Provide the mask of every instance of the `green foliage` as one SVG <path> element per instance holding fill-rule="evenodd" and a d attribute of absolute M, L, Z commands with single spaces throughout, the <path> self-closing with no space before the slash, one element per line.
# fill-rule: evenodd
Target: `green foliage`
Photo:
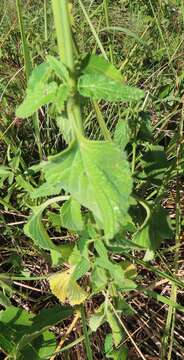
<path fill-rule="evenodd" d="M 133 238 L 134 243 L 139 245 L 147 249 L 154 250 L 158 249 L 160 245 L 162 240 L 171 239 L 173 238 L 173 233 L 166 210 L 159 205 L 152 209 L 153 210 L 148 220 L 145 225 L 141 229 L 136 232 Z"/>
<path fill-rule="evenodd" d="M 90 97 L 97 100 L 105 100 L 113 102 L 128 102 L 141 100 L 144 96 L 144 92 L 142 90 L 125 85 L 111 79 L 97 72 L 98 73 L 91 73 L 83 75 L 79 78 L 78 85 L 78 89 L 80 94 L 85 97 Z"/>
<path fill-rule="evenodd" d="M 128 358 L 128 350 L 127 348 L 123 346 L 118 349 L 117 350 L 113 348 L 113 339 L 111 334 L 108 334 L 105 339 L 104 350 L 105 350 L 105 354 L 107 359 L 120 360 L 127 360 Z"/>
<path fill-rule="evenodd" d="M 120 119 L 117 124 L 115 129 L 114 136 L 114 141 L 118 146 L 119 144 L 120 149 L 123 151 L 128 143 L 130 139 L 130 129 L 128 124 L 127 121 L 122 120 Z"/>
<path fill-rule="evenodd" d="M 81 212 L 80 205 L 74 198 L 70 198 L 69 200 L 65 202 L 61 209 L 60 213 L 62 226 L 72 231 L 82 231 L 84 226 Z"/>
<path fill-rule="evenodd" d="M 104 229 L 105 235 L 107 239 L 112 238 L 119 229 L 119 225 L 124 223 L 124 218 L 127 212 L 129 204 L 129 198 L 132 185 L 129 168 L 125 155 L 121 154 L 119 150 L 113 142 L 105 142 L 91 141 L 81 138 L 80 143 L 74 142 L 71 145 L 66 151 L 49 158 L 49 161 L 40 165 L 44 172 L 47 183 L 53 186 L 59 186 L 72 195 L 78 202 L 92 211 L 95 218 L 99 221 L 100 227 Z"/>
<path fill-rule="evenodd" d="M 52 82 L 48 84 L 41 83 L 36 86 L 37 87 L 30 91 L 28 87 L 27 95 L 24 101 L 19 107 L 16 112 L 16 116 L 23 118 L 29 117 L 32 115 L 42 106 L 50 103 L 53 102 L 56 96 L 57 88 L 57 84 L 54 82 Z"/>
<path fill-rule="evenodd" d="M 89 36 L 87 29 L 81 21 L 80 6 L 70 5 L 68 15 L 65 6 L 67 1 L 52 1 L 53 6 L 60 4 L 55 13 L 60 59 L 49 54 L 44 61 L 45 54 L 57 52 L 50 13 L 45 0 L 39 3 L 41 11 L 44 2 L 45 41 L 40 30 L 36 32 L 42 13 L 31 21 L 27 9 L 24 15 L 32 60 L 44 63 L 35 67 L 28 81 L 25 98 L 13 117 L 15 104 L 20 101 L 22 84 L 22 72 L 6 72 L 6 64 L 19 63 L 17 42 L 18 32 L 16 27 L 2 36 L 2 43 L 13 36 L 12 59 L 4 58 L 5 48 L 1 51 L 3 67 L 0 85 L 2 105 L 2 120 L 0 126 L 0 137 L 2 145 L 0 172 L 0 186 L 3 190 L 0 201 L 0 219 L 2 231 L 2 259 L 0 279 L 0 304 L 4 309 L 0 314 L 1 335 L 0 345 L 5 355 L 13 359 L 49 359 L 56 349 L 55 326 L 73 314 L 71 308 L 51 306 L 52 302 L 68 303 L 77 311 L 83 307 L 90 310 L 90 317 L 87 313 L 90 330 L 95 333 L 102 324 L 107 323 L 103 328 L 109 334 L 105 338 L 104 358 L 119 360 L 128 359 L 128 349 L 121 344 L 126 340 L 121 317 L 134 316 L 136 312 L 130 305 L 132 298 L 144 292 L 145 298 L 149 296 L 169 306 L 168 316 L 174 322 L 175 309 L 183 311 L 181 305 L 177 304 L 177 290 L 171 293 L 170 299 L 148 289 L 150 277 L 145 277 L 143 290 L 141 264 L 153 274 L 156 281 L 156 274 L 180 286 L 174 272 L 179 273 L 178 256 L 170 263 L 174 251 L 179 248 L 180 217 L 179 190 L 176 188 L 176 215 L 172 219 L 172 228 L 166 211 L 163 207 L 166 192 L 172 188 L 171 178 L 179 186 L 183 172 L 182 127 L 182 114 L 183 74 L 179 66 L 175 69 L 181 43 L 179 36 L 175 39 L 171 29 L 166 38 L 172 40 L 166 43 L 163 35 L 160 43 L 157 35 L 170 25 L 180 27 L 179 11 L 169 20 L 170 5 L 165 1 L 151 6 L 152 2 L 139 4 L 135 1 L 119 1 L 114 5 L 105 0 L 99 5 L 93 0 L 90 5 L 85 0 L 90 16 L 84 14 L 93 34 Z M 22 123 L 20 118 L 32 117 L 37 112 L 38 129 L 33 131 L 29 121 Z M 38 274 L 48 277 L 51 294 L 44 280 L 37 296 Z M 91 360 L 89 348 L 89 333 L 82 318 L 84 339 L 87 343 L 87 357 Z M 157 264 L 157 251 L 165 240 L 168 246 L 163 249 L 162 263 Z M 39 156 L 44 161 L 38 162 L 38 154 L 33 142 L 33 134 L 42 144 Z M 122 21 L 124 27 L 124 13 L 132 16 L 126 21 L 130 29 L 108 24 Z M 73 42 L 70 35 L 70 20 L 74 21 L 73 14 L 80 17 L 72 29 Z M 170 249 L 168 240 L 173 240 L 176 228 L 176 247 Z M 167 268 L 172 274 L 161 270 L 169 251 Z M 159 17 L 167 7 L 167 15 L 159 26 Z M 144 90 L 125 84 L 141 84 L 147 95 L 144 100 Z M 84 48 L 90 46 L 90 53 L 84 56 Z M 60 350 L 70 349 L 74 345 L 69 343 Z M 26 280 L 37 281 L 34 285 L 26 285 Z M 129 323 L 134 328 L 134 317 L 132 322 L 125 322 L 129 331 Z M 50 307 L 35 315 L 42 306 Z M 142 352 L 146 349 L 146 341 L 140 348 Z M 15 258 L 6 254 L 18 252 Z M 29 31 L 34 23 L 35 34 Z M 117 19 L 110 14 L 114 8 Z M 99 16 L 98 31 L 94 30 Z M 27 237 L 33 240 L 33 246 L 27 241 Z M 50 26 L 49 39 L 45 34 Z M 29 2 L 32 10 L 38 8 Z M 104 56 L 94 54 L 100 50 Z M 139 259 L 145 251 L 144 261 Z M 105 19 L 102 13 L 106 6 Z M 8 103 L 12 98 L 13 108 Z M 139 264 L 138 275 L 135 263 Z M 153 13 L 157 7 L 157 18 Z M 172 343 L 172 332 L 168 337 Z M 28 312 L 22 307 L 34 310 Z M 86 30 L 82 34 L 82 24 Z M 98 104 L 95 100 L 105 100 Z M 7 17 L 3 15 L 2 24 Z M 148 263 L 154 259 L 153 266 Z M 62 329 L 69 325 L 69 320 Z M 81 341 L 82 337 L 74 341 Z"/>
<path fill-rule="evenodd" d="M 89 321 L 89 325 L 92 331 L 96 332 L 99 327 L 105 322 L 107 322 L 111 328 L 113 341 L 114 345 L 117 346 L 119 345 L 122 339 L 123 333 L 122 329 L 115 316 L 107 299 L 99 308 L 90 318 Z"/>
<path fill-rule="evenodd" d="M 114 80 L 115 81 L 121 82 L 123 78 L 120 71 L 116 69 L 114 65 L 102 57 L 94 54 L 90 55 L 88 54 L 84 60 L 82 64 L 82 68 L 81 70 L 83 73 L 92 75 L 94 73 L 98 73 L 103 75 L 110 79 Z"/>
<path fill-rule="evenodd" d="M 31 215 L 29 220 L 25 226 L 24 227 L 24 233 L 34 241 L 37 246 L 46 250 L 57 250 L 57 247 L 53 244 L 48 235 L 43 225 L 41 220 L 42 216 L 42 212 L 43 212 L 47 205 L 47 203 L 42 204 L 42 205 L 35 207 L 32 208 L 32 215 Z"/>
<path fill-rule="evenodd" d="M 50 55 L 48 55 L 47 58 L 47 63 L 48 63 L 50 67 L 54 72 L 60 79 L 61 80 L 65 80 L 63 81 L 67 82 L 69 78 L 69 73 L 67 69 L 63 63 L 61 61 L 54 57 Z"/>
<path fill-rule="evenodd" d="M 43 356 L 50 357 L 56 349 L 56 342 L 54 334 L 48 331 L 48 328 L 62 321 L 72 314 L 72 310 L 68 307 L 55 306 L 51 309 L 42 310 L 37 316 L 33 315 L 22 309 L 10 306 L 7 309 L 0 312 L 0 322 L 1 328 L 0 345 L 3 350 L 4 351 L 9 354 L 10 358 L 22 359 L 26 357 L 30 359 L 41 359 Z"/>
<path fill-rule="evenodd" d="M 43 63 L 38 66 L 33 70 L 29 80 L 27 89 L 26 98 L 16 111 L 16 116 L 24 118 L 31 116 L 42 106 L 52 103 L 55 105 L 58 111 L 62 110 L 65 102 L 69 94 L 68 86 L 66 84 L 69 75 L 67 70 L 65 66 L 61 62 L 55 58 L 49 55 L 47 58 L 47 62 Z M 59 88 L 55 81 L 49 81 L 53 71 L 60 80 L 64 80 L 65 83 L 60 85 Z"/>

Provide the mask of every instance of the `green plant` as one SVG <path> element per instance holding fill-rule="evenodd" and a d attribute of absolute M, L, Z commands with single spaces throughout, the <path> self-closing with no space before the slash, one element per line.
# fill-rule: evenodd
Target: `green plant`
<path fill-rule="evenodd" d="M 48 55 L 45 62 L 36 67 L 29 78 L 25 101 L 17 108 L 16 115 L 20 118 L 29 118 L 42 107 L 47 107 L 48 113 L 54 114 L 56 122 L 68 147 L 63 151 L 32 167 L 25 171 L 20 166 L 20 153 L 15 153 L 13 158 L 9 157 L 8 165 L 0 168 L 1 184 L 9 183 L 13 193 L 14 187 L 23 190 L 22 207 L 29 202 L 32 212 L 24 228 L 25 235 L 33 240 L 35 246 L 51 263 L 53 271 L 60 270 L 48 277 L 52 293 L 63 303 L 67 302 L 71 305 L 67 315 L 71 315 L 74 309 L 80 309 L 84 335 L 79 341 L 85 341 L 87 357 L 92 360 L 92 353 L 89 336 L 106 322 L 112 331 L 106 336 L 104 350 L 106 358 L 127 359 L 128 348 L 123 345 L 127 332 L 122 319 L 123 315 L 132 316 L 135 312 L 126 300 L 125 295 L 134 291 L 142 293 L 168 305 L 173 312 L 177 309 L 183 312 L 183 307 L 176 302 L 176 295 L 169 299 L 140 285 L 136 270 L 136 264 L 144 266 L 155 274 L 166 278 L 178 286 L 183 287 L 182 282 L 168 272 L 163 272 L 149 264 L 163 240 L 173 238 L 173 232 L 166 212 L 160 204 L 170 179 L 174 179 L 176 175 L 176 159 L 178 177 L 181 159 L 170 157 L 159 143 L 153 143 L 153 131 L 149 115 L 144 109 L 143 99 L 145 94 L 142 90 L 124 84 L 122 73 L 103 57 L 92 54 L 80 57 L 76 55 L 74 36 L 71 25 L 71 10 L 68 6 L 68 1 L 53 0 L 52 4 L 58 43 L 59 58 Z M 33 351 L 19 345 L 20 339 L 13 340 L 14 345 L 6 343 L 6 335 L 1 344 L 4 351 L 14 358 L 27 355 L 27 351 L 42 357 L 33 340 L 42 335 L 41 345 L 45 341 L 45 326 L 40 333 L 35 334 L 30 323 L 28 340 L 32 345 Z M 108 129 L 98 102 L 102 100 L 116 106 L 124 104 L 123 120 L 120 114 L 113 135 Z M 85 127 L 85 116 L 92 104 L 94 108 L 103 140 L 90 140 Z M 45 216 L 58 233 L 64 228 L 73 234 L 76 242 L 67 244 L 53 242 L 50 237 Z M 9 311 L 13 311 L 10 306 L 7 295 L 12 292 L 11 283 L 15 278 L 7 275 L 1 278 L 2 298 Z M 100 305 L 92 315 L 85 314 L 88 301 L 101 294 Z M 108 58 L 88 16 L 89 24 L 103 55 Z M 6 324 L 7 310 L 1 312 L 4 330 L 3 335 L 7 331 Z M 146 253 L 143 261 L 136 259 L 135 251 Z M 104 1 L 107 27 L 109 28 L 108 11 L 108 2 Z M 61 306 L 56 323 L 65 317 Z M 55 351 L 56 347 L 54 336 L 52 336 L 53 346 L 48 356 Z M 142 353 L 130 336 L 131 341 L 142 358 Z M 22 278 L 18 275 L 18 280 L 34 280 L 26 276 Z M 79 2 L 85 15 L 87 14 L 82 1 Z M 112 60 L 112 46 L 108 49 Z M 55 324 L 51 320 L 46 328 Z M 9 206 L 6 201 L 10 195 L 2 205 Z M 27 329 L 20 330 L 25 334 Z M 44 223 L 42 219 L 44 213 Z"/>

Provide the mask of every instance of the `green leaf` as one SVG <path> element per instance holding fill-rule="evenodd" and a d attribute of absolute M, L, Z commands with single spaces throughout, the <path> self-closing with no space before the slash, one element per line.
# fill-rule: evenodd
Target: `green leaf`
<path fill-rule="evenodd" d="M 125 157 L 125 154 L 121 154 L 120 150 L 114 143 L 106 141 L 92 141 L 82 138 L 79 143 L 73 142 L 67 150 L 54 156 L 49 158 L 49 161 L 40 165 L 43 169 L 47 183 L 52 185 L 61 186 L 65 191 L 70 193 L 79 203 L 91 210 L 100 223 L 105 233 L 107 239 L 112 238 L 119 229 L 120 225 L 124 222 L 129 206 L 129 198 L 132 186 L 132 182 L 128 163 Z"/>
<path fill-rule="evenodd" d="M 37 337 L 46 330 L 55 325 L 61 322 L 69 317 L 73 314 L 73 310 L 70 306 L 66 306 L 57 305 L 49 309 L 44 309 L 40 311 L 40 313 L 32 318 L 32 323 L 29 327 L 27 333 L 21 339 L 18 345 L 19 350 L 24 347 L 30 342 Z"/>
<path fill-rule="evenodd" d="M 57 84 L 54 82 L 48 83 L 48 80 L 51 74 L 51 70 L 50 65 L 46 63 L 42 63 L 35 68 L 32 73 L 28 82 L 28 87 L 26 93 L 26 97 L 22 104 L 18 108 L 16 111 L 16 116 L 24 118 L 30 116 L 42 106 L 51 102 L 52 102 L 55 96 L 57 88 Z"/>
<path fill-rule="evenodd" d="M 96 332 L 99 327 L 106 321 L 105 316 L 104 307 L 104 303 L 103 303 L 94 314 L 90 316 L 89 321 L 89 325 L 90 329 L 94 332 Z"/>
<path fill-rule="evenodd" d="M 37 316 L 35 316 L 22 309 L 11 306 L 7 310 L 1 311 L 0 316 L 0 321 L 1 331 L 4 335 L 1 337 L 0 335 L 0 345 L 8 354 L 12 353 L 16 354 L 16 358 L 22 358 L 21 355 L 29 354 L 29 359 L 40 359 L 41 354 L 47 353 L 51 354 L 55 349 L 56 345 L 55 338 L 54 334 L 50 333 L 47 329 L 62 321 L 72 315 L 73 312 L 71 308 L 67 307 L 62 307 L 57 305 L 50 309 L 45 309 L 40 312 Z M 9 338 L 11 338 L 11 343 L 9 343 Z"/>
<path fill-rule="evenodd" d="M 58 245 L 57 247 L 57 251 L 55 250 L 51 250 L 52 265 L 54 266 L 58 266 L 69 261 L 69 258 L 73 250 L 74 245 L 66 243 L 67 244 Z"/>
<path fill-rule="evenodd" d="M 71 123 L 67 117 L 63 115 L 58 117 L 57 116 L 56 122 L 59 129 L 61 133 L 64 140 L 65 140 L 66 144 L 69 144 L 72 140 L 72 127 Z"/>
<path fill-rule="evenodd" d="M 75 246 L 68 260 L 69 264 L 75 267 L 73 272 L 72 275 L 72 279 L 76 281 L 82 277 L 90 268 L 90 263 L 87 258 L 83 257 L 82 256 L 80 252 L 77 247 L 78 246 Z"/>
<path fill-rule="evenodd" d="M 131 134 L 129 126 L 127 121 L 120 119 L 116 125 L 116 126 L 114 134 L 114 140 L 117 145 L 119 145 L 120 149 L 123 150 L 124 150 L 130 139 L 130 134 Z"/>
<path fill-rule="evenodd" d="M 45 183 L 44 182 L 41 186 L 35 189 L 30 193 L 30 197 L 33 199 L 39 198 L 40 197 L 44 197 L 48 196 L 57 195 L 61 192 L 61 188 L 60 184 L 59 184 L 55 186 L 51 184 Z"/>
<path fill-rule="evenodd" d="M 143 228 L 137 231 L 133 238 L 134 243 L 138 244 L 144 248 L 152 250 L 156 250 L 160 245 L 162 240 L 171 239 L 172 239 L 173 235 L 173 233 L 166 210 L 159 205 L 153 211 L 148 222 L 147 223 Z"/>
<path fill-rule="evenodd" d="M 48 219 L 48 220 L 52 225 L 58 232 L 60 231 L 62 226 L 60 214 L 58 214 L 50 211 L 47 213 Z"/>
<path fill-rule="evenodd" d="M 142 110 L 139 114 L 139 122 L 140 126 L 139 131 L 137 136 L 139 140 L 140 139 L 144 141 L 151 142 L 152 142 L 154 138 L 153 135 L 152 120 L 151 113 L 143 111 Z"/>
<path fill-rule="evenodd" d="M 28 89 L 31 91 L 35 90 L 35 89 L 38 85 L 47 83 L 49 77 L 51 73 L 51 69 L 49 65 L 45 62 L 36 66 L 33 70 L 29 79 L 28 84 Z"/>
<path fill-rule="evenodd" d="M 34 191 L 34 187 L 27 181 L 24 179 L 22 175 L 18 175 L 17 177 L 16 175 L 16 182 L 17 184 L 20 188 L 25 190 L 26 192 L 31 193 Z"/>
<path fill-rule="evenodd" d="M 95 259 L 95 265 L 107 270 L 109 273 L 114 282 L 114 283 L 119 290 L 124 291 L 129 291 L 136 288 L 137 286 L 133 280 L 127 276 L 129 274 L 126 274 L 127 270 L 125 267 L 125 269 L 119 264 L 114 263 L 109 260 L 107 250 L 104 245 L 102 241 L 96 241 L 95 244 L 95 248 L 100 256 Z"/>
<path fill-rule="evenodd" d="M 11 327 L 13 323 L 16 326 L 23 326 L 23 331 L 32 324 L 32 318 L 35 316 L 32 314 L 30 314 L 26 311 L 22 309 L 21 309 L 13 306 L 9 307 L 5 310 L 0 311 L 0 322 L 2 322 L 4 324 L 10 324 Z M 21 336 L 18 334 L 15 336 L 19 338 Z"/>
<path fill-rule="evenodd" d="M 106 270 L 101 268 L 97 266 L 96 265 L 92 272 L 91 277 L 91 281 L 93 292 L 98 292 L 105 289 L 108 283 L 108 279 L 107 272 Z"/>
<path fill-rule="evenodd" d="M 109 303 L 104 302 L 98 309 L 90 318 L 89 321 L 89 325 L 92 331 L 95 332 L 97 331 L 98 327 L 99 327 L 106 321 L 108 322 L 111 328 L 112 332 L 113 339 L 115 346 L 118 346 L 122 339 L 122 334 L 123 336 L 122 330 L 120 326 L 110 308 L 108 304 Z"/>
<path fill-rule="evenodd" d="M 134 309 L 122 298 L 119 297 L 117 300 L 116 307 L 116 309 L 122 312 L 124 314 L 122 315 L 129 316 L 133 316 L 135 313 Z"/>
<path fill-rule="evenodd" d="M 0 292 L 0 305 L 5 306 L 3 307 L 7 307 L 11 306 L 11 303 L 7 296 L 1 291 Z"/>
<path fill-rule="evenodd" d="M 29 219 L 27 223 L 24 227 L 24 233 L 33 240 L 36 245 L 41 248 L 46 250 L 50 250 L 52 249 L 57 251 L 58 250 L 57 246 L 54 245 L 50 238 L 41 221 L 42 214 L 44 210 L 48 205 L 48 202 L 46 202 L 39 206 L 32 207 L 32 214 L 29 218 Z"/>
<path fill-rule="evenodd" d="M 13 352 L 15 346 L 12 340 L 11 341 L 9 336 L 7 339 L 7 333 L 9 330 L 9 328 L 6 328 L 1 326 L 0 341 L 0 349 L 2 349 L 5 353 L 10 354 Z"/>
<path fill-rule="evenodd" d="M 149 150 L 143 155 L 142 161 L 144 169 L 144 172 L 140 174 L 139 178 L 149 181 L 154 184 L 159 185 L 161 185 L 163 181 L 163 177 L 166 172 L 167 172 L 170 165 L 170 163 L 167 159 L 163 146 L 151 145 Z"/>
<path fill-rule="evenodd" d="M 82 72 L 86 74 L 90 74 L 97 73 L 104 75 L 108 78 L 113 80 L 121 82 L 123 78 L 121 72 L 115 68 L 113 64 L 109 62 L 104 58 L 102 56 L 98 56 L 94 54 L 90 55 L 88 54 L 82 63 Z"/>
<path fill-rule="evenodd" d="M 107 77 L 101 74 L 97 73 L 91 74 L 86 74 L 80 77 L 78 83 L 78 90 L 81 95 L 85 97 L 91 97 L 97 100 L 101 100 L 101 99 L 114 102 L 124 102 L 137 101 L 144 97 L 144 91 L 137 88 L 132 87 L 122 84 Z"/>
<path fill-rule="evenodd" d="M 78 245 L 75 245 L 69 258 L 68 261 L 71 266 L 74 266 L 78 264 L 82 259 L 81 253 L 80 252 L 77 246 Z"/>
<path fill-rule="evenodd" d="M 61 61 L 54 57 L 50 55 L 47 56 L 47 61 L 50 67 L 61 80 L 63 80 L 68 81 L 69 77 L 69 73 L 67 68 L 66 67 Z"/>
<path fill-rule="evenodd" d="M 72 274 L 72 278 L 75 282 L 76 281 L 86 274 L 89 271 L 90 267 L 90 263 L 86 258 L 82 258 L 82 260 L 76 265 L 74 270 Z"/>
<path fill-rule="evenodd" d="M 101 32 L 105 32 L 103 31 L 115 33 L 115 32 L 120 33 L 122 33 L 133 38 L 139 43 L 145 46 L 148 44 L 139 36 L 134 32 L 133 32 L 127 28 L 126 28 L 119 26 L 110 26 L 103 28 L 99 31 Z"/>
<path fill-rule="evenodd" d="M 82 231 L 84 227 L 84 225 L 81 212 L 81 207 L 78 201 L 73 198 L 68 199 L 61 208 L 60 212 L 61 218 L 61 222 L 63 227 L 66 228 L 71 231 Z"/>
<path fill-rule="evenodd" d="M 42 106 L 50 103 L 54 101 L 57 91 L 58 87 L 56 83 L 54 82 L 50 82 L 49 84 L 41 83 L 40 83 L 32 90 L 31 91 L 28 87 L 27 93 L 25 99 L 21 105 L 17 108 L 16 112 L 16 116 L 22 118 L 26 118 L 32 115 Z"/>
<path fill-rule="evenodd" d="M 56 94 L 55 99 L 54 97 L 53 103 L 56 107 L 57 111 L 60 112 L 64 110 L 64 105 L 69 95 L 69 89 L 67 85 L 63 84 L 61 84 L 58 88 Z"/>
<path fill-rule="evenodd" d="M 3 176 L 7 176 L 11 173 L 11 169 L 9 167 L 2 165 L 0 165 L 0 178 L 1 176 L 5 177 Z"/>
<path fill-rule="evenodd" d="M 128 349 L 124 346 L 119 347 L 121 348 L 115 349 L 114 350 L 113 343 L 113 339 L 112 334 L 108 334 L 105 339 L 105 346 L 104 344 L 106 358 L 116 360 L 127 360 L 128 358 Z"/>
<path fill-rule="evenodd" d="M 118 346 L 120 343 L 122 339 L 123 333 L 122 329 L 117 320 L 114 314 L 110 309 L 108 306 L 106 309 L 106 314 L 107 320 L 110 326 L 112 331 L 112 335 L 115 346 Z"/>
<path fill-rule="evenodd" d="M 47 330 L 48 331 L 43 332 L 43 334 L 32 339 L 30 335 L 31 344 L 29 344 L 24 348 L 21 351 L 20 359 L 38 360 L 50 358 L 52 356 L 56 349 L 56 340 L 55 335 L 51 332 Z M 34 336 L 35 335 L 31 336 L 34 337 Z"/>

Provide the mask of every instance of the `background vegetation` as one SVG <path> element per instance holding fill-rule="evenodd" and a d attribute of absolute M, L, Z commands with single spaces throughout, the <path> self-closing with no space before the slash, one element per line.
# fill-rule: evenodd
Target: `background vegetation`
<path fill-rule="evenodd" d="M 13 328 L 13 341 L 16 345 L 16 352 L 20 358 L 39 359 L 52 358 L 58 344 L 56 359 L 91 359 L 85 350 L 83 334 L 89 330 L 94 359 L 184 359 L 183 316 L 184 309 L 183 274 L 183 219 L 184 207 L 183 184 L 184 163 L 183 142 L 183 97 L 184 87 L 183 56 L 184 4 L 182 0 L 159 0 L 137 1 L 131 0 L 101 1 L 93 0 L 73 1 L 72 19 L 78 62 L 88 53 L 102 55 L 120 69 L 124 82 L 144 90 L 146 95 L 141 101 L 126 103 L 109 103 L 103 100 L 96 107 L 87 100 L 82 103 L 85 131 L 90 139 L 103 140 L 103 134 L 97 122 L 102 115 L 107 127 L 106 131 L 123 150 L 125 146 L 134 182 L 134 193 L 153 208 L 154 203 L 161 207 L 149 226 L 149 234 L 141 232 L 137 235 L 146 216 L 145 206 L 138 203 L 131 205 L 130 212 L 136 227 L 127 228 L 126 239 L 135 241 L 137 245 L 145 245 L 146 251 L 125 247 L 124 253 L 108 249 L 110 258 L 114 264 L 126 261 L 132 279 L 136 278 L 137 288 L 123 291 L 122 303 L 115 310 L 119 328 L 113 328 L 112 321 L 102 322 L 96 332 L 91 333 L 92 326 L 85 330 L 86 321 L 81 322 L 78 310 L 66 305 L 60 310 L 56 297 L 51 293 L 47 278 L 53 271 L 67 269 L 67 252 L 73 248 L 78 239 L 78 233 L 60 220 L 59 206 L 53 203 L 43 214 L 43 222 L 53 242 L 65 246 L 66 255 L 62 262 L 55 258 L 55 267 L 51 261 L 49 253 L 37 247 L 23 229 L 30 213 L 30 207 L 41 204 L 30 198 L 30 192 L 43 182 L 43 178 L 34 174 L 30 167 L 66 148 L 70 134 L 59 120 L 53 107 L 45 106 L 39 110 L 38 118 L 21 119 L 14 112 L 25 96 L 27 76 L 24 60 L 25 44 L 21 36 L 19 19 L 17 14 L 18 0 L 0 0 L 1 25 L 0 44 L 0 159 L 0 189 L 0 246 L 1 252 L 0 279 L 1 329 L 0 345 L 2 349 L 1 358 L 8 358 L 12 344 L 6 344 L 7 338 L 2 334 Z M 44 61 L 49 54 L 57 57 L 58 51 L 51 4 L 46 0 L 28 0 L 21 2 L 21 11 L 28 51 L 27 66 L 34 67 Z M 104 291 L 96 293 L 85 302 L 87 324 L 104 300 Z M 110 333 L 119 333 L 123 333 L 112 353 Z M 87 290 L 91 275 L 87 273 L 79 282 Z M 83 209 L 84 217 L 87 210 Z M 168 217 L 163 209 L 167 210 Z"/>

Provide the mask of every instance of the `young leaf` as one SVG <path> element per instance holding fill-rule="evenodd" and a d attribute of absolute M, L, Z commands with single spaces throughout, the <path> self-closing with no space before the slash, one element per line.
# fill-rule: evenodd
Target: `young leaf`
<path fill-rule="evenodd" d="M 41 83 L 40 83 L 32 90 L 31 91 L 28 87 L 27 93 L 25 99 L 21 105 L 17 108 L 16 112 L 16 116 L 22 118 L 26 118 L 32 115 L 42 106 L 50 103 L 54 101 L 58 87 L 56 83 L 54 82 L 50 82 L 49 84 Z"/>
<path fill-rule="evenodd" d="M 41 85 L 39 84 L 43 84 L 47 83 L 48 80 L 51 73 L 51 69 L 49 65 L 45 62 L 36 66 L 33 70 L 29 79 L 28 84 L 28 90 L 31 91 L 35 90 L 37 86 Z"/>
<path fill-rule="evenodd" d="M 91 97 L 97 100 L 105 100 L 115 102 L 124 102 L 137 101 L 144 97 L 144 91 L 137 88 L 131 87 L 120 83 L 111 79 L 101 74 L 97 73 L 91 74 L 86 74 L 80 77 L 78 83 L 78 90 L 81 95 L 85 97 Z"/>
<path fill-rule="evenodd" d="M 48 63 L 50 67 L 60 79 L 65 81 L 67 82 L 69 78 L 69 73 L 66 67 L 61 61 L 54 57 L 50 55 L 48 55 L 47 58 L 47 63 Z"/>
<path fill-rule="evenodd" d="M 67 85 L 63 84 L 60 84 L 58 88 L 56 94 L 55 99 L 54 97 L 53 103 L 56 107 L 57 111 L 60 112 L 64 110 L 64 105 L 69 95 L 69 89 Z"/>
<path fill-rule="evenodd" d="M 58 186 L 59 185 L 67 192 L 68 192 L 82 205 L 90 209 L 101 224 L 107 239 L 111 239 L 118 230 L 120 225 L 124 222 L 129 205 L 129 198 L 132 186 L 132 182 L 128 163 L 124 155 L 114 143 L 106 141 L 90 141 L 82 138 L 79 143 L 74 141 L 67 150 L 52 157 L 46 162 L 40 165 L 44 170 L 46 181 L 50 184 Z"/>
<path fill-rule="evenodd" d="M 29 219 L 27 223 L 24 227 L 24 233 L 34 241 L 37 246 L 43 249 L 48 250 L 58 250 L 57 246 L 53 244 L 53 243 L 50 238 L 41 221 L 42 212 L 43 212 L 47 205 L 47 202 L 39 206 L 32 207 L 32 214 Z"/>
<path fill-rule="evenodd" d="M 73 280 L 72 275 L 74 268 L 63 272 L 57 273 L 53 275 L 49 278 L 49 282 L 52 293 L 63 303 L 67 301 L 73 306 L 78 305 L 84 302 L 88 295 L 77 283 Z"/>
<path fill-rule="evenodd" d="M 91 280 L 93 292 L 98 292 L 105 289 L 108 283 L 108 279 L 107 272 L 106 270 L 97 266 L 95 266 L 94 270 L 92 272 L 91 276 Z"/>
<path fill-rule="evenodd" d="M 104 58 L 102 56 L 98 56 L 94 54 L 90 55 L 87 55 L 85 59 L 83 60 L 82 65 L 82 72 L 86 74 L 90 74 L 97 73 L 104 75 L 108 78 L 113 80 L 121 82 L 123 78 L 120 71 L 115 68 L 113 64 L 109 62 Z"/>
<path fill-rule="evenodd" d="M 67 229 L 73 231 L 82 231 L 84 226 L 79 202 L 73 198 L 70 198 L 69 200 L 65 202 L 60 211 L 62 226 Z"/>

